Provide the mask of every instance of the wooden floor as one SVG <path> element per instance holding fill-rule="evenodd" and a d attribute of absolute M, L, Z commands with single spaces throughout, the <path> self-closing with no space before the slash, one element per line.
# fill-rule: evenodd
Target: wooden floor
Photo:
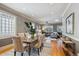
<path fill-rule="evenodd" d="M 9 50 L 13 49 L 14 45 L 13 47 L 13 44 L 11 44 L 1 47 L 0 48 L 0 55 L 5 54 L 5 53 L 11 51 Z"/>
<path fill-rule="evenodd" d="M 57 45 L 56 40 L 52 40 L 51 43 L 51 56 L 65 56 L 65 54 L 62 48 L 58 48 Z"/>
<path fill-rule="evenodd" d="M 55 40 L 52 40 L 51 43 L 51 49 L 50 47 L 51 51 L 51 56 L 65 56 L 65 52 L 64 54 L 63 49 L 59 49 L 57 46 L 57 44 Z M 13 44 L 9 44 L 11 45 L 5 45 L 7 46 L 0 47 L 0 55 L 5 54 L 5 53 L 10 51 L 10 50 L 14 48 Z"/>

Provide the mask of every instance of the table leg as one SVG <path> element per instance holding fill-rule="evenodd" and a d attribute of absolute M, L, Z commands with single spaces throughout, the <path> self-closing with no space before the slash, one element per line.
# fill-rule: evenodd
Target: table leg
<path fill-rule="evenodd" d="M 30 57 L 31 50 L 30 43 L 29 46 L 29 55 Z"/>

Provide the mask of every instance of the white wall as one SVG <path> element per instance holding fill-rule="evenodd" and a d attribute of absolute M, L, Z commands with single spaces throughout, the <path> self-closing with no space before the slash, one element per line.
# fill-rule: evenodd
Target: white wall
<path fill-rule="evenodd" d="M 73 36 L 77 38 L 79 38 L 79 4 L 78 3 L 74 3 L 72 4 L 71 4 L 64 14 L 63 16 L 62 14 L 63 19 L 62 17 L 63 29 L 63 33 L 66 33 L 68 35 L 66 32 L 66 24 L 65 20 L 67 16 L 71 14 L 73 11 L 75 15 L 74 18 L 75 16 L 74 21 L 74 34 L 70 36 Z"/>
<path fill-rule="evenodd" d="M 28 21 L 26 20 L 28 19 L 23 19 L 25 18 L 19 17 L 17 15 L 16 22 L 16 33 L 20 33 L 28 31 L 27 30 L 27 28 L 25 24 L 23 23 Z"/>

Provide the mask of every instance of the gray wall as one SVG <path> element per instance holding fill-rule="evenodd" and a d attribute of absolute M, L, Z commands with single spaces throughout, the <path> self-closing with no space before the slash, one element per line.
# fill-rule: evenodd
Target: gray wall
<path fill-rule="evenodd" d="M 9 39 L 0 39 L 0 47 L 10 44 L 12 44 L 13 41 L 12 40 L 8 38 Z"/>
<path fill-rule="evenodd" d="M 53 26 L 53 32 L 57 32 L 57 25 L 55 23 Z"/>
<path fill-rule="evenodd" d="M 62 23 L 57 23 L 59 24 L 53 24 L 53 31 L 56 32 L 60 32 L 56 29 L 59 29 L 56 27 L 61 26 L 62 26 Z"/>

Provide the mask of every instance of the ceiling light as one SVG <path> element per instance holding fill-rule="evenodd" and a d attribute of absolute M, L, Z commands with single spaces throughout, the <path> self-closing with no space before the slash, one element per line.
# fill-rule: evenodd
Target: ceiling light
<path fill-rule="evenodd" d="M 55 19 L 56 22 L 60 21 L 58 20 L 60 19 Z"/>
<path fill-rule="evenodd" d="M 26 8 L 23 8 L 23 10 L 26 10 Z"/>
<path fill-rule="evenodd" d="M 54 3 L 49 3 L 49 5 L 54 5 Z"/>

